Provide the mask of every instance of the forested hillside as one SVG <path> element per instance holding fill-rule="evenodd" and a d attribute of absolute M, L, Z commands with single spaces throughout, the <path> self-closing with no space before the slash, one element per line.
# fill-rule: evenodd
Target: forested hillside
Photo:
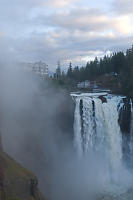
<path fill-rule="evenodd" d="M 89 61 L 86 65 L 85 67 L 78 68 L 80 67 L 76 66 L 73 68 L 71 62 L 70 64 L 66 74 L 63 72 L 61 72 L 60 66 L 58 63 L 58 67 L 55 74 L 54 79 L 58 80 L 60 84 L 65 84 L 73 87 L 74 86 L 79 82 L 81 81 L 90 80 L 92 81 L 97 80 L 101 82 L 103 86 L 106 86 L 106 81 L 105 77 L 107 77 L 108 76 L 108 81 L 113 85 L 114 83 L 115 88 L 118 88 L 121 93 L 126 95 L 133 96 L 133 45 L 131 49 L 127 49 L 126 53 L 125 53 L 121 51 L 113 54 L 109 56 L 105 55 L 103 58 L 99 59 L 96 57 L 94 61 Z M 109 78 L 109 75 L 114 77 L 116 78 Z"/>

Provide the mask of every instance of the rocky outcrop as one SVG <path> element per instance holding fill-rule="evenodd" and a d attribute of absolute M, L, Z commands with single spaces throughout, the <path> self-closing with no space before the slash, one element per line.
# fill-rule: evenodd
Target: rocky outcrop
<path fill-rule="evenodd" d="M 98 98 L 103 102 L 101 103 L 107 103 L 107 99 L 103 96 L 99 96 Z"/>
<path fill-rule="evenodd" d="M 0 131 L 0 151 L 3 151 L 2 140 L 2 136 Z"/>
<path fill-rule="evenodd" d="M 125 160 L 129 162 L 126 162 L 127 164 L 132 166 L 132 161 L 130 149 L 130 144 L 132 136 L 131 129 L 131 108 L 132 110 L 131 105 L 131 99 L 127 97 L 126 97 L 124 98 L 123 99 L 123 105 L 120 110 L 119 115 L 119 120 L 118 120 L 120 127 L 122 135 L 122 142 L 123 158 Z"/>
<path fill-rule="evenodd" d="M 130 127 L 131 123 L 131 99 L 129 98 L 123 98 L 123 104 L 124 104 L 120 111 L 119 120 L 119 122 L 121 130 L 122 133 L 127 135 L 127 137 L 130 137 L 130 131 L 131 125 Z"/>
<path fill-rule="evenodd" d="M 24 168 L 15 161 L 9 157 L 6 153 L 2 152 L 0 152 L 0 200 L 44 200 L 38 189 L 38 182 L 36 177 L 30 172 Z"/>

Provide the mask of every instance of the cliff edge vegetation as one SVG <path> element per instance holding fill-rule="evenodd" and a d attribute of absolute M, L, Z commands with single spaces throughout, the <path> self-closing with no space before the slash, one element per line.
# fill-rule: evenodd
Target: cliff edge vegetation
<path fill-rule="evenodd" d="M 38 186 L 38 181 L 36 177 L 31 172 L 24 168 L 19 164 L 2 151 L 0 151 L 0 200 L 45 200 L 40 193 L 37 186 Z"/>

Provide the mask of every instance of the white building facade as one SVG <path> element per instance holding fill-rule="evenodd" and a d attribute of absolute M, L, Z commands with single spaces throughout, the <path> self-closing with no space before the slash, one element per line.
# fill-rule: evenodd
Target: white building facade
<path fill-rule="evenodd" d="M 29 71 L 31 71 L 36 74 L 38 75 L 43 79 L 49 76 L 49 74 L 48 65 L 45 63 L 41 61 L 33 63 L 25 63 L 24 68 Z"/>

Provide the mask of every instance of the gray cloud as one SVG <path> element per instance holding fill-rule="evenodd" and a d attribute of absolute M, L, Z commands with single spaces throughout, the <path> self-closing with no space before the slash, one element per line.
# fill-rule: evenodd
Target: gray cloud
<path fill-rule="evenodd" d="M 72 60 L 73 64 L 85 64 L 86 60 L 85 61 L 81 60 L 85 57 L 92 57 L 97 56 L 97 52 L 100 52 L 100 55 L 104 55 L 107 51 L 115 51 L 123 49 L 123 50 L 128 47 L 129 47 L 132 42 L 132 37 L 122 38 L 124 37 L 117 38 L 113 38 L 103 37 L 99 38 L 98 36 L 93 38 L 91 37 L 90 39 L 86 39 L 81 36 L 75 39 L 75 37 L 70 34 L 70 35 L 66 37 L 62 35 L 57 41 L 56 39 L 57 47 L 55 47 L 46 42 L 48 41 L 43 39 L 43 35 L 38 36 L 38 40 L 34 37 L 25 41 L 22 42 L 26 44 L 25 45 L 24 47 L 21 43 L 17 45 L 16 50 L 17 48 L 17 54 L 19 55 L 19 59 L 22 61 L 23 60 L 34 61 L 39 59 L 44 60 L 45 60 L 48 64 L 50 60 L 50 65 L 52 69 L 54 69 L 57 62 L 57 58 L 61 60 L 61 62 Z"/>
<path fill-rule="evenodd" d="M 50 16 L 46 17 L 40 16 L 40 18 L 38 18 L 37 22 L 40 23 L 51 26 L 58 27 L 75 30 L 76 29 L 87 31 L 103 31 L 109 29 L 113 24 L 113 23 L 112 19 L 108 18 L 109 17 L 105 14 L 107 13 L 102 12 L 97 9 L 88 9 L 85 8 L 81 9 L 74 9 L 69 12 L 65 13 L 57 13 L 53 14 Z"/>
<path fill-rule="evenodd" d="M 133 6 L 133 1 L 131 0 L 114 0 L 113 4 L 113 8 L 117 13 L 122 14 L 133 14 L 133 8 L 132 10 Z"/>
<path fill-rule="evenodd" d="M 2 61 L 7 60 L 8 62 L 13 61 L 31 61 L 42 60 L 48 63 L 48 65 L 54 70 L 58 59 L 67 66 L 70 59 L 75 64 L 83 65 L 87 61 L 86 59 L 92 58 L 97 55 L 100 56 L 109 51 L 116 51 L 120 49 L 125 49 L 132 44 L 132 18 L 125 14 L 120 17 L 117 15 L 112 15 L 98 8 L 98 4 L 92 9 L 88 6 L 90 5 L 78 7 L 80 6 L 70 7 L 72 2 L 63 0 L 65 6 L 66 2 L 70 5 L 65 10 L 60 0 L 49 1 L 35 0 L 27 0 L 21 1 L 13 0 L 11 5 L 10 0 L 1 0 L 0 5 L 1 18 L 0 25 L 1 29 L 0 36 L 0 60 Z M 115 2 L 115 10 L 119 7 L 120 3 L 125 1 L 119 0 Z"/>
<path fill-rule="evenodd" d="M 0 40 L 0 45 L 3 47 L 0 51 L 0 56 L 1 60 L 5 61 L 8 54 L 8 61 L 13 61 L 14 59 L 17 61 L 30 61 L 43 60 L 49 64 L 52 69 L 55 69 L 58 58 L 64 63 L 65 61 L 65 66 L 69 64 L 66 62 L 72 60 L 73 64 L 78 64 L 80 65 L 85 64 L 86 60 L 84 60 L 84 57 L 92 58 L 95 56 L 104 55 L 108 51 L 115 51 L 123 49 L 123 50 L 130 46 L 132 42 L 132 37 L 122 37 L 116 38 L 118 37 L 102 36 L 97 35 L 95 36 L 87 36 L 83 34 L 85 32 L 73 33 L 73 31 L 69 32 L 61 31 L 61 29 L 59 34 L 56 30 L 51 33 L 33 34 L 30 38 L 26 38 L 22 40 L 7 38 Z"/>

